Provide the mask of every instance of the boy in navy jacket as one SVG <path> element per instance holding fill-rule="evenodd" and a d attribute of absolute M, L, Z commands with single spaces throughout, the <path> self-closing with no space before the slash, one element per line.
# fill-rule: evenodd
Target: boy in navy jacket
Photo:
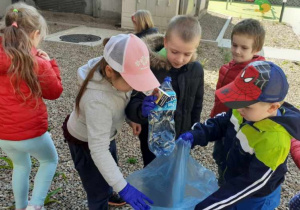
<path fill-rule="evenodd" d="M 220 101 L 232 109 L 225 113 L 220 114 L 213 118 L 209 119 L 203 124 L 198 122 L 193 126 L 192 130 L 181 135 L 182 139 L 191 143 L 193 146 L 198 145 L 205 146 L 210 142 L 224 138 L 224 148 L 226 155 L 222 176 L 224 182 L 217 191 L 198 204 L 195 209 L 239 209 L 244 210 L 251 209 L 273 209 L 279 206 L 280 202 L 281 183 L 283 182 L 287 167 L 286 163 L 290 148 L 292 138 L 300 139 L 300 112 L 290 104 L 283 102 L 288 90 L 289 86 L 284 73 L 281 68 L 271 62 L 263 61 L 255 61 L 246 66 L 233 82 L 216 91 L 216 94 Z"/>

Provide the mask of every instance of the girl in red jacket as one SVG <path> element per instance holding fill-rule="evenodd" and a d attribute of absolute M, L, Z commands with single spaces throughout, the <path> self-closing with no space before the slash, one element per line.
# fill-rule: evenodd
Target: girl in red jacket
<path fill-rule="evenodd" d="M 37 46 L 46 34 L 47 28 L 46 22 L 44 19 L 34 7 L 21 3 L 16 3 L 7 8 L 7 12 L 5 18 L 5 27 L 3 30 L 3 35 L 0 39 L 0 143 L 0 147 L 13 162 L 14 166 L 12 180 L 12 185 L 15 201 L 15 206 L 17 210 L 26 209 L 43 209 L 44 200 L 46 196 L 56 169 L 58 157 L 54 144 L 48 132 L 47 111 L 43 98 L 51 100 L 57 99 L 63 91 L 61 81 L 60 72 L 55 60 L 50 60 L 49 56 L 44 51 L 36 49 Z M 31 162 L 30 155 L 36 158 L 40 164 L 38 171 L 36 175 L 30 205 L 28 205 L 29 177 L 31 169 Z"/>

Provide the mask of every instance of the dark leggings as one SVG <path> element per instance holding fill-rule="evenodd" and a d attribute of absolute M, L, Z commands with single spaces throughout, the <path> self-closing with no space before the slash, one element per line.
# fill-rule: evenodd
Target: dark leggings
<path fill-rule="evenodd" d="M 155 159 L 156 156 L 149 150 L 148 143 L 148 124 L 144 125 L 142 125 L 142 129 L 140 134 L 139 136 L 140 144 L 142 155 L 144 166 L 145 167 L 151 162 Z"/>
<path fill-rule="evenodd" d="M 94 163 L 94 162 L 90 154 L 90 150 L 88 148 L 85 144 L 76 144 L 69 142 L 68 143 L 71 154 L 75 167 L 78 172 L 84 188 L 87 194 L 88 206 L 90 210 L 104 210 L 108 209 L 108 199 L 112 193 L 112 189 L 105 180 Z M 117 155 L 116 144 L 115 140 L 110 142 L 110 146 L 109 150 L 117 164 Z"/>

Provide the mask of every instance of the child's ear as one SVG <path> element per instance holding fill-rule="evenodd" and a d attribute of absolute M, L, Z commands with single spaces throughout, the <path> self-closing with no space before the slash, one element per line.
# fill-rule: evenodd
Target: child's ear
<path fill-rule="evenodd" d="M 167 48 L 167 40 L 165 36 L 164 39 L 164 48 Z"/>
<path fill-rule="evenodd" d="M 272 113 L 278 109 L 281 105 L 279 102 L 274 102 L 276 103 L 272 103 L 269 108 L 268 111 L 270 113 Z"/>
<path fill-rule="evenodd" d="M 34 31 L 30 34 L 30 38 L 32 39 L 36 39 L 39 35 L 40 37 L 40 30 L 36 30 Z"/>
<path fill-rule="evenodd" d="M 105 71 L 106 75 L 108 78 L 112 78 L 112 77 L 114 73 L 114 71 L 111 66 L 107 65 L 106 64 Z"/>
<path fill-rule="evenodd" d="M 255 55 L 258 55 L 259 53 L 262 49 L 260 50 L 256 49 L 251 52 Z"/>

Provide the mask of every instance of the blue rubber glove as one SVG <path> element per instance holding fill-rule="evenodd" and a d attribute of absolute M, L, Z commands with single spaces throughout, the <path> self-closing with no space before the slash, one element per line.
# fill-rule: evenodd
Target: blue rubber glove
<path fill-rule="evenodd" d="M 136 210 L 149 210 L 150 208 L 150 207 L 145 201 L 145 200 L 149 202 L 151 205 L 154 202 L 141 192 L 139 191 L 128 183 L 127 184 L 119 193 L 119 194 L 122 198 L 124 200 L 129 204 Z"/>
<path fill-rule="evenodd" d="M 178 139 L 180 139 L 180 138 L 184 140 L 186 142 L 191 143 L 189 144 L 193 145 L 194 139 L 193 135 L 191 134 L 193 133 L 188 132 L 184 132 L 186 133 L 181 134 Z"/>
<path fill-rule="evenodd" d="M 156 106 L 155 101 L 157 100 L 157 96 L 151 95 L 150 96 L 146 96 L 143 101 L 142 106 L 142 113 L 143 117 L 148 117 L 149 114 L 152 109 Z"/>

